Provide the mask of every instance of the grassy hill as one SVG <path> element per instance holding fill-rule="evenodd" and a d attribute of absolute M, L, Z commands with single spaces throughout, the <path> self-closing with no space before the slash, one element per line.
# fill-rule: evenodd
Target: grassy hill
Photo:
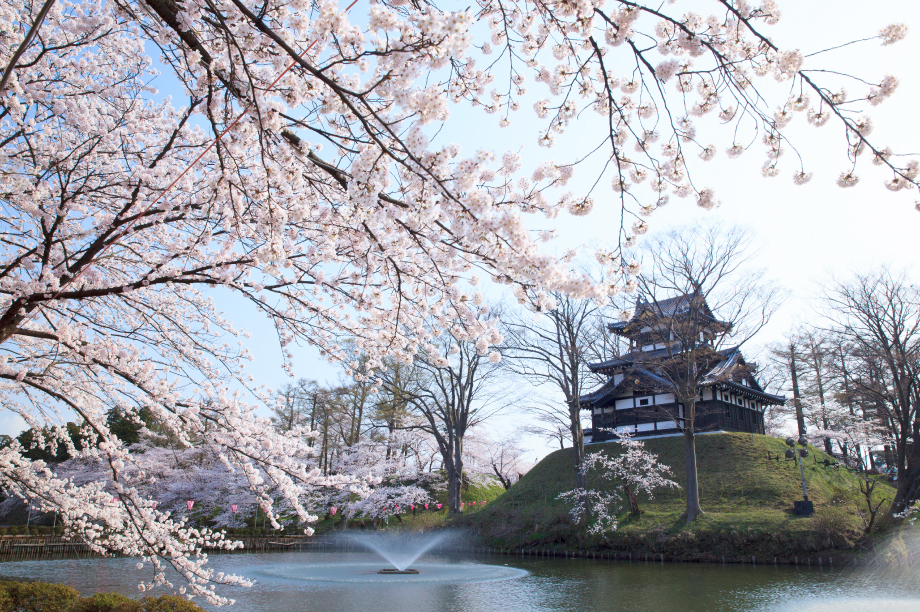
<path fill-rule="evenodd" d="M 815 502 L 815 515 L 801 518 L 792 512 L 793 500 L 802 498 L 799 470 L 793 461 L 771 460 L 769 456 L 782 455 L 787 448 L 783 440 L 759 435 L 732 433 L 697 436 L 697 451 L 703 516 L 688 527 L 681 518 L 685 503 L 684 490 L 663 490 L 652 499 L 640 499 L 641 516 L 622 515 L 619 529 L 599 537 L 574 524 L 566 506 L 556 497 L 573 486 L 571 449 L 550 453 L 508 491 L 480 511 L 452 522 L 472 529 L 490 546 L 522 548 L 575 548 L 584 550 L 665 553 L 668 559 L 713 560 L 753 555 L 766 558 L 853 551 L 864 536 L 864 524 L 859 511 L 866 508 L 857 475 L 843 468 L 826 467 L 824 460 L 835 461 L 820 450 L 810 446 L 804 469 L 810 498 Z M 675 480 L 684 485 L 682 437 L 649 439 L 645 446 L 674 470 Z M 874 498 L 892 500 L 895 490 L 887 482 L 879 482 Z M 587 452 L 619 452 L 617 443 L 590 445 Z"/>

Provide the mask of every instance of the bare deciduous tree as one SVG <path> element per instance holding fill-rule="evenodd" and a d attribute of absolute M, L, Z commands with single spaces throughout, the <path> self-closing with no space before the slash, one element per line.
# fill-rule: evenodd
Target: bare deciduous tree
<path fill-rule="evenodd" d="M 895 444 L 894 462 L 898 472 L 897 493 L 892 504 L 892 512 L 901 512 L 907 504 L 920 496 L 920 390 L 920 289 L 909 280 L 906 274 L 894 274 L 885 268 L 859 275 L 848 281 L 839 281 L 825 291 L 826 316 L 853 346 L 848 363 L 848 384 L 853 392 L 861 396 L 865 404 L 874 404 L 877 415 L 887 426 Z"/>
<path fill-rule="evenodd" d="M 584 393 L 585 376 L 589 373 L 586 363 L 593 340 L 596 335 L 599 312 L 595 303 L 588 300 L 578 300 L 556 292 L 554 309 L 534 314 L 528 311 L 504 317 L 503 328 L 506 339 L 502 349 L 508 367 L 538 387 L 548 387 L 561 393 L 568 419 L 567 423 L 573 447 L 575 483 L 576 490 L 585 490 L 583 463 L 584 459 L 584 435 L 581 424 L 581 407 L 579 399 Z M 535 409 L 552 432 L 556 431 L 562 415 L 545 406 Z"/>
<path fill-rule="evenodd" d="M 638 278 L 639 290 L 658 323 L 658 329 L 651 332 L 666 349 L 663 357 L 656 365 L 655 373 L 667 382 L 668 391 L 676 397 L 672 417 L 684 436 L 687 503 L 684 517 L 689 523 L 701 513 L 695 444 L 695 424 L 701 391 L 715 365 L 724 359 L 723 348 L 741 346 L 766 324 L 781 302 L 781 293 L 758 272 L 749 268 L 753 256 L 751 232 L 743 229 L 715 224 L 699 224 L 652 237 L 644 243 L 644 251 L 651 263 Z M 685 303 L 682 313 L 673 305 Z"/>
<path fill-rule="evenodd" d="M 533 416 L 533 420 L 521 429 L 524 433 L 539 437 L 544 440 L 558 445 L 560 449 L 566 449 L 566 442 L 571 443 L 572 438 L 571 433 L 569 409 L 565 404 L 551 399 L 537 400 L 524 409 Z"/>
<path fill-rule="evenodd" d="M 803 359 L 800 340 L 797 334 L 793 333 L 781 342 L 769 346 L 770 359 L 776 371 L 784 371 L 791 386 L 792 396 L 789 403 L 795 414 L 798 433 L 800 437 L 805 436 L 807 432 L 803 411 L 802 396 L 799 383 L 799 378 L 801 374 L 800 365 Z"/>
<path fill-rule="evenodd" d="M 437 444 L 448 479 L 448 506 L 450 512 L 459 512 L 463 467 L 464 439 L 469 429 L 493 416 L 505 407 L 508 391 L 495 383 L 501 371 L 500 365 L 469 341 L 460 340 L 448 333 L 444 333 L 436 341 L 446 358 L 431 358 L 426 355 L 417 355 L 413 363 L 415 371 L 398 383 L 391 369 L 381 373 L 384 386 L 405 399 L 408 405 L 423 418 L 421 424 L 409 424 L 402 427 L 424 430 L 432 435 Z"/>

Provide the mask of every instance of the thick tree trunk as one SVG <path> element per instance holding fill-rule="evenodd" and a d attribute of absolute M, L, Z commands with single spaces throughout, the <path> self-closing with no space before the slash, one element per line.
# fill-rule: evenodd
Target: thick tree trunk
<path fill-rule="evenodd" d="M 635 515 L 640 515 L 640 510 L 637 499 L 630 485 L 626 484 L 624 487 L 624 491 L 626 495 L 630 509 L 631 513 Z"/>
<path fill-rule="evenodd" d="M 794 344 L 790 343 L 790 371 L 793 394 L 793 402 L 796 413 L 796 417 L 798 429 L 799 437 L 803 437 L 806 432 L 803 409 L 801 401 L 801 396 L 799 391 L 797 365 L 795 355 L 795 348 Z"/>
<path fill-rule="evenodd" d="M 570 424 L 570 428 L 573 445 L 574 464 L 575 474 L 575 488 L 579 491 L 586 491 L 586 476 L 583 470 L 585 454 L 584 445 L 584 436 L 580 420 L 580 404 L 576 398 L 574 401 L 569 402 Z M 587 518 L 583 512 L 579 519 L 579 523 L 583 523 Z M 585 507 L 585 503 L 580 503 L 581 507 Z"/>
<path fill-rule="evenodd" d="M 576 489 L 585 489 L 585 476 L 582 469 L 584 462 L 585 455 L 584 444 L 584 436 L 580 419 L 580 403 L 576 400 L 569 403 L 570 423 L 570 429 L 572 437 L 575 474 L 575 483 Z"/>
<path fill-rule="evenodd" d="M 911 436 L 903 435 L 898 441 L 897 455 L 897 463 L 898 477 L 896 494 L 891 506 L 891 512 L 895 513 L 903 511 L 906 505 L 920 497 L 920 417 L 912 423 Z"/>
<path fill-rule="evenodd" d="M 686 471 L 686 480 L 685 489 L 687 497 L 687 503 L 685 512 L 682 517 L 689 523 L 696 519 L 703 512 L 701 508 L 699 496 L 699 487 L 696 452 L 695 451 L 695 435 L 692 427 L 686 427 L 684 433 L 684 448 Z"/>
<path fill-rule="evenodd" d="M 455 513 L 459 512 L 460 488 L 460 478 L 456 476 L 454 468 L 450 468 L 450 473 L 448 487 L 448 509 L 450 513 Z"/>
<path fill-rule="evenodd" d="M 448 461 L 448 507 L 450 513 L 459 513 L 461 500 L 462 478 L 463 463 L 462 456 L 462 445 L 456 444 L 452 455 Z"/>
<path fill-rule="evenodd" d="M 814 368 L 819 399 L 822 409 L 822 429 L 829 430 L 829 423 L 827 419 L 827 415 L 823 382 L 821 371 L 821 360 L 814 342 L 810 342 L 810 350 L 812 358 L 812 364 Z M 830 438 L 825 437 L 824 442 L 825 452 L 829 455 L 833 455 L 832 443 Z"/>

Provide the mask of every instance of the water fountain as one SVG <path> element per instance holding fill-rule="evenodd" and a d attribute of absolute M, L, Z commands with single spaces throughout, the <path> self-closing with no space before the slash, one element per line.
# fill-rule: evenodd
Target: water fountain
<path fill-rule="evenodd" d="M 389 535 L 379 536 L 348 537 L 366 548 L 375 552 L 392 564 L 394 568 L 383 568 L 377 573 L 385 575 L 395 575 L 420 574 L 418 569 L 408 568 L 411 564 L 424 554 L 449 538 L 450 534 L 446 531 L 434 534 L 411 534 L 396 536 Z"/>
<path fill-rule="evenodd" d="M 301 582 L 349 584 L 353 585 L 364 583 L 418 585 L 479 583 L 514 579 L 526 576 L 528 571 L 506 565 L 493 565 L 467 560 L 468 553 L 463 552 L 464 534 L 444 531 L 435 533 L 370 534 L 340 534 L 332 542 L 334 551 L 312 557 L 311 562 L 262 567 L 258 571 L 263 577 Z M 381 560 L 385 560 L 390 565 L 381 569 Z"/>

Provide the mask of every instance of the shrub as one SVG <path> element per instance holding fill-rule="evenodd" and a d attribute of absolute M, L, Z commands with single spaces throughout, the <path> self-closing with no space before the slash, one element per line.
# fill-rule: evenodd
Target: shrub
<path fill-rule="evenodd" d="M 81 598 L 76 590 L 64 585 L 35 582 L 18 582 L 0 579 L 0 612 L 205 612 L 202 608 L 185 599 L 170 595 L 163 595 L 159 597 L 146 597 L 139 601 L 118 593 L 97 593 L 89 597 Z"/>
<path fill-rule="evenodd" d="M 38 533 L 41 535 L 48 535 L 52 532 L 51 527 L 45 526 L 39 526 L 38 529 Z"/>
<path fill-rule="evenodd" d="M 185 599 L 175 596 L 165 595 L 155 598 L 147 597 L 141 600 L 140 605 L 139 612 L 204 612 L 200 607 Z"/>
<path fill-rule="evenodd" d="M 77 605 L 73 608 L 72 612 L 139 612 L 141 608 L 141 604 L 133 599 L 119 593 L 110 592 L 108 593 L 97 593 L 89 597 L 81 599 Z"/>
<path fill-rule="evenodd" d="M 8 531 L 8 528 L 6 527 L 0 527 L 0 536 L 2 536 L 7 535 Z"/>
<path fill-rule="evenodd" d="M 28 583 L 8 582 L 1 584 L 12 603 L 11 610 L 18 612 L 71 612 L 79 599 L 79 593 L 74 589 L 66 585 L 52 584 L 40 582 Z"/>
<path fill-rule="evenodd" d="M 8 534 L 13 536 L 18 535 L 19 531 L 18 527 L 14 526 L 10 526 L 8 530 Z"/>
<path fill-rule="evenodd" d="M 0 582 L 0 612 L 14 612 L 13 601 L 6 589 L 6 583 Z"/>
<path fill-rule="evenodd" d="M 850 527 L 851 514 L 847 508 L 836 505 L 829 505 L 821 508 L 817 511 L 812 519 L 820 532 L 824 535 L 841 537 L 845 537 Z"/>

